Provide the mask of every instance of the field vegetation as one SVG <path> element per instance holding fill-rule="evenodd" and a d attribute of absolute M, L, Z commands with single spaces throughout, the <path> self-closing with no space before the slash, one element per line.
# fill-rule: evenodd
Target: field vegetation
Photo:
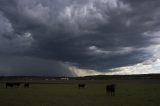
<path fill-rule="evenodd" d="M 147 80 L 143 79 L 144 80 L 72 80 L 64 81 L 60 80 L 48 81 L 30 81 L 30 88 L 24 88 L 22 84 L 20 87 L 9 88 L 5 88 L 5 81 L 1 81 L 0 88 L 0 106 L 160 106 L 160 80 L 156 80 L 148 79 Z M 106 94 L 105 87 L 107 84 L 111 84 L 112 83 L 116 84 L 116 91 L 115 96 L 107 96 Z M 79 83 L 85 83 L 87 87 L 79 89 L 78 86 Z"/>

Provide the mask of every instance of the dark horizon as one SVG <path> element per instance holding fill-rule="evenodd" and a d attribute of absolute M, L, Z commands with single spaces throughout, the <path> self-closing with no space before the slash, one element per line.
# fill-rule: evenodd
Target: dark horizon
<path fill-rule="evenodd" d="M 35 77 L 40 78 L 38 77 L 45 78 L 57 78 L 55 77 L 60 78 L 66 78 L 64 77 L 68 78 L 66 77 L 70 78 L 83 77 L 89 77 L 102 76 L 155 76 L 153 75 L 157 76 L 158 74 L 160 79 L 160 73 L 150 73 L 146 74 L 126 74 L 122 75 L 124 74 L 120 74 L 114 75 L 116 74 L 110 75 L 104 75 L 102 74 L 98 75 L 94 75 L 80 76 L 65 76 L 61 75 L 57 76 L 51 76 L 47 75 L 49 76 L 37 75 L 25 75 L 27 76 L 19 75 L 14 76 L 16 75 L 6 76 L 1 75 L 0 77 L 19 77 L 17 78 L 21 77 L 19 78 L 24 77 L 31 77 L 35 78 L 33 77 L 37 78 Z"/>

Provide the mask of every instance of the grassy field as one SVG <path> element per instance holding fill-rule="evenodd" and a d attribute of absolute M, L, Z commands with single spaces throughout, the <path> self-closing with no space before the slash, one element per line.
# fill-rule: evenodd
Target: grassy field
<path fill-rule="evenodd" d="M 20 88 L 6 88 L 4 87 L 4 83 L 1 82 L 0 93 L 0 106 L 160 106 L 160 80 L 107 80 L 105 81 L 53 81 L 53 84 L 35 84 L 37 83 L 31 84 L 31 88 L 18 87 Z M 105 84 L 115 83 L 116 85 L 116 95 L 111 97 L 112 96 L 107 96 L 105 90 Z M 87 84 L 87 87 L 83 89 L 78 89 L 77 83 L 82 83 L 82 82 Z"/>

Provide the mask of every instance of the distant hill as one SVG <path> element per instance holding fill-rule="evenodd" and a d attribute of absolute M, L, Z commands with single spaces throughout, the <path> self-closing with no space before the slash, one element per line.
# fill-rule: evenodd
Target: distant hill
<path fill-rule="evenodd" d="M 78 77 L 74 79 L 78 79 L 81 80 L 79 79 L 83 80 L 81 79 L 86 80 L 101 80 L 116 79 L 160 79 L 160 74 L 141 74 L 137 75 L 98 75 L 92 76 Z"/>
<path fill-rule="evenodd" d="M 0 80 L 105 80 L 114 79 L 118 79 L 122 80 L 125 79 L 123 80 L 128 79 L 160 79 L 160 74 L 141 74 L 137 75 L 98 75 L 92 76 L 76 77 L 63 77 L 65 76 L 61 77 L 57 77 L 45 76 L 0 76 Z"/>

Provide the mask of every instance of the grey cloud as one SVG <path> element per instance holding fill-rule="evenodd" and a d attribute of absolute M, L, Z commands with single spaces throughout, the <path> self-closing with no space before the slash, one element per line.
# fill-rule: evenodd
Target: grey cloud
<path fill-rule="evenodd" d="M 149 58 L 150 58 L 150 54 L 140 48 L 145 48 L 148 46 L 153 45 L 151 41 L 152 37 L 143 35 L 144 32 L 153 31 L 159 28 L 159 20 L 160 15 L 158 14 L 160 9 L 158 5 L 159 1 L 158 0 L 154 1 L 122 0 L 75 0 L 52 0 L 54 1 L 46 0 L 36 0 L 32 1 L 24 0 L 0 0 L 0 23 L 5 22 L 4 20 L 5 18 L 7 24 L 1 25 L 0 26 L 4 28 L 10 26 L 10 30 L 9 34 L 6 30 L 0 30 L 0 37 L 5 40 L 0 45 L 1 50 L 0 53 L 2 55 L 8 54 L 10 55 L 35 57 L 44 59 L 49 60 L 65 62 L 73 64 L 80 68 L 93 69 L 104 71 L 108 69 L 124 66 L 131 65 L 142 62 Z M 10 43 L 16 46 L 6 46 Z M 29 36 L 25 34 L 31 34 Z M 91 49 L 90 47 L 96 47 Z M 1 45 L 5 45 L 4 47 Z"/>
<path fill-rule="evenodd" d="M 12 76 L 17 75 L 22 76 L 26 75 L 27 76 L 75 76 L 75 74 L 70 72 L 67 65 L 57 61 L 41 59 L 40 58 L 36 58 L 24 56 L 3 56 L 2 58 L 1 56 L 0 67 L 0 75 L 7 75 Z"/>

